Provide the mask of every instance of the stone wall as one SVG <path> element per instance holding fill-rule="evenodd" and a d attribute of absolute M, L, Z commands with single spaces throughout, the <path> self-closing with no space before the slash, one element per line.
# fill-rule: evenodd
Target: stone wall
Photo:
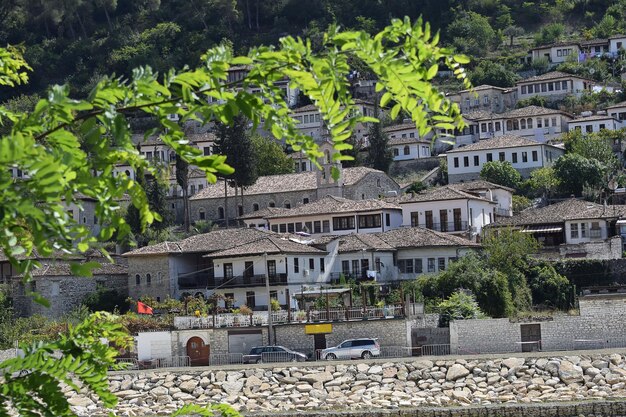
<path fill-rule="evenodd" d="M 429 171 L 436 167 L 440 165 L 439 157 L 433 156 L 434 157 L 422 158 L 415 160 L 405 160 L 393 161 L 390 167 L 389 173 L 393 176 L 401 176 L 417 172 L 425 171 Z"/>
<path fill-rule="evenodd" d="M 137 299 L 142 296 L 150 296 L 156 299 L 164 300 L 169 294 L 174 294 L 170 277 L 170 268 L 169 255 L 165 254 L 160 255 L 142 256 L 134 256 L 128 264 L 129 266 L 127 279 L 128 293 L 133 299 Z M 147 274 L 150 274 L 151 281 L 149 286 L 147 282 Z M 139 277 L 139 286 L 137 283 L 137 274 Z"/>
<path fill-rule="evenodd" d="M 512 322 L 508 319 L 483 319 L 454 321 L 450 323 L 450 343 L 452 352 L 467 353 L 512 352 L 518 352 L 522 351 L 521 325 L 535 324 L 540 326 L 541 349 L 548 351 L 563 350 L 576 348 L 618 345 L 626 344 L 626 299 L 623 294 L 583 297 L 579 300 L 580 316 L 558 315 L 539 321 Z"/>
<path fill-rule="evenodd" d="M 118 415 L 134 415 L 169 414 L 188 402 L 200 405 L 219 402 L 228 403 L 242 412 L 281 415 L 292 412 L 320 412 L 324 410 L 360 412 L 370 416 L 378 410 L 404 410 L 400 415 L 421 415 L 422 407 L 445 407 L 449 410 L 466 410 L 469 405 L 482 406 L 480 416 L 529 415 L 504 413 L 493 405 L 504 404 L 522 404 L 592 400 L 626 399 L 626 363 L 623 354 L 603 352 L 591 353 L 586 352 L 576 356 L 442 359 L 436 361 L 427 359 L 399 361 L 335 362 L 274 367 L 270 364 L 231 368 L 224 370 L 206 368 L 114 373 L 109 376 L 111 390 L 120 400 L 116 410 Z M 94 398 L 75 394 L 69 400 L 79 415 L 93 415 L 102 412 Z"/>

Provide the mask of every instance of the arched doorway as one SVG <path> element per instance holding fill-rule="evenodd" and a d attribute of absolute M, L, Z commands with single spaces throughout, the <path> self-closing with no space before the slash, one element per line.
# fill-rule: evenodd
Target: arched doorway
<path fill-rule="evenodd" d="M 186 350 L 187 354 L 190 358 L 190 362 L 191 366 L 198 366 L 209 365 L 209 360 L 210 346 L 204 343 L 201 337 L 191 337 L 188 341 L 186 346 Z"/>

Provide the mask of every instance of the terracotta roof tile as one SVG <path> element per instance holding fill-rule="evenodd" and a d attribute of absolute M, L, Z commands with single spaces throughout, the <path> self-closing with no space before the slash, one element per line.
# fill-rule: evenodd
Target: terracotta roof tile
<path fill-rule="evenodd" d="M 404 227 L 389 231 L 375 234 L 378 237 L 392 247 L 397 249 L 419 247 L 442 246 L 480 247 L 480 245 L 464 238 L 419 227 Z"/>
<path fill-rule="evenodd" d="M 569 199 L 558 203 L 539 208 L 530 208 L 522 211 L 517 215 L 507 218 L 501 218 L 492 226 L 516 226 L 542 224 L 555 224 L 562 223 L 567 220 L 616 218 L 626 214 L 626 206 L 606 206 L 595 203 L 577 199 Z"/>
<path fill-rule="evenodd" d="M 514 192 L 515 190 L 511 188 L 496 184 L 483 180 L 473 180 L 475 181 L 464 182 L 448 185 L 451 187 L 458 190 L 467 192 L 471 192 L 475 191 L 492 189 L 496 188 Z"/>
<path fill-rule="evenodd" d="M 390 198 L 387 200 L 400 204 L 419 202 L 438 201 L 447 200 L 468 199 L 486 201 L 490 202 L 490 201 L 459 189 L 461 187 L 456 187 L 448 184 L 447 186 L 437 187 L 424 190 L 418 193 L 407 193 L 397 197 Z"/>
<path fill-rule="evenodd" d="M 498 136 L 493 138 L 481 140 L 477 142 L 458 148 L 447 151 L 448 154 L 470 151 L 496 149 L 516 147 L 540 145 L 542 144 L 532 139 L 513 135 L 506 135 L 502 136 Z M 550 146 L 549 144 L 544 146 Z"/>
<path fill-rule="evenodd" d="M 278 235 L 269 235 L 254 241 L 243 244 L 221 251 L 214 252 L 206 256 L 210 258 L 219 258 L 243 256 L 265 254 L 281 254 L 285 253 L 300 254 L 325 254 L 326 252 L 317 248 L 301 243 L 293 241 Z"/>
<path fill-rule="evenodd" d="M 521 108 L 511 110 L 501 115 L 503 118 L 526 117 L 530 117 L 534 116 L 543 115 L 562 114 L 571 117 L 573 117 L 569 114 L 559 110 L 551 109 L 539 106 L 532 105 Z"/>
<path fill-rule="evenodd" d="M 278 218 L 337 213 L 360 212 L 387 209 L 395 209 L 400 210 L 400 207 L 393 203 L 382 200 L 373 199 L 365 200 L 352 200 L 344 198 L 332 196 L 326 196 L 326 197 L 308 204 L 304 204 L 295 208 L 289 209 L 273 214 L 268 215 L 264 218 Z"/>
<path fill-rule="evenodd" d="M 540 81 L 545 81 L 554 79 L 567 78 L 575 78 L 584 79 L 589 81 L 593 81 L 579 76 L 558 71 L 553 71 L 544 74 L 532 77 L 518 81 L 517 84 Z"/>

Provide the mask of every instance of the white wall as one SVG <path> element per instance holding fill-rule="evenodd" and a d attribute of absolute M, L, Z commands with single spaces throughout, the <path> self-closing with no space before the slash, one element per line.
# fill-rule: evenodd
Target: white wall
<path fill-rule="evenodd" d="M 171 332 L 144 332 L 139 334 L 135 337 L 137 348 L 138 360 L 142 361 L 145 360 L 149 360 L 159 358 L 168 358 L 172 356 L 172 349 Z"/>
<path fill-rule="evenodd" d="M 565 234 L 567 244 L 574 244 L 593 241 L 596 240 L 603 240 L 608 238 L 607 224 L 605 220 L 597 219 L 599 220 L 574 220 L 565 222 Z M 591 231 L 592 223 L 596 223 L 600 230 L 599 236 L 595 235 L 592 239 L 592 233 Z M 573 238 L 571 233 L 574 225 L 575 224 L 578 231 L 578 238 Z M 582 236 L 582 229 L 581 224 L 584 224 L 585 232 L 585 237 Z"/>
<path fill-rule="evenodd" d="M 590 132 L 586 128 L 590 127 L 592 132 L 598 132 L 603 129 L 610 130 L 617 130 L 623 127 L 622 124 L 613 119 L 606 119 L 604 120 L 595 120 L 579 121 L 573 120 L 568 123 L 569 128 L 570 132 L 576 129 L 580 129 L 584 133 Z"/>
<path fill-rule="evenodd" d="M 270 230 L 276 231 L 281 233 L 290 231 L 289 224 L 294 224 L 293 230 L 298 231 L 295 223 L 302 223 L 302 228 L 307 223 L 311 223 L 313 227 L 307 229 L 307 233 L 314 235 L 332 234 L 335 235 L 345 235 L 353 233 L 376 233 L 391 230 L 398 227 L 402 224 L 402 214 L 400 210 L 385 210 L 377 212 L 365 212 L 357 214 L 353 213 L 345 213 L 329 214 L 310 216 L 276 218 L 268 219 Z M 381 227 L 369 228 L 359 228 L 358 223 L 358 215 L 382 215 L 381 223 Z M 333 226 L 333 217 L 354 217 L 354 228 L 343 230 L 335 230 Z M 320 222 L 321 232 L 315 232 L 315 222 Z M 324 221 L 328 221 L 329 229 L 325 232 L 323 227 Z M 389 214 L 390 218 L 389 227 L 386 223 L 386 215 Z M 281 224 L 285 226 L 281 228 Z"/>
<path fill-rule="evenodd" d="M 485 201 L 469 199 L 459 199 L 457 200 L 449 200 L 418 202 L 410 202 L 401 204 L 403 216 L 403 226 L 411 227 L 411 213 L 418 212 L 418 227 L 426 227 L 426 220 L 425 211 L 432 211 L 435 231 L 441 229 L 437 226 L 441 223 L 440 214 L 440 210 L 446 210 L 447 214 L 448 232 L 454 232 L 454 209 L 460 209 L 462 226 L 460 232 L 466 231 L 469 226 L 476 227 L 479 233 L 483 226 L 493 221 L 493 211 L 496 205 Z M 469 211 L 470 207 L 472 212 L 472 219 L 469 218 Z M 484 221 L 482 214 L 484 210 L 485 214 Z M 488 214 L 491 213 L 491 221 Z"/>

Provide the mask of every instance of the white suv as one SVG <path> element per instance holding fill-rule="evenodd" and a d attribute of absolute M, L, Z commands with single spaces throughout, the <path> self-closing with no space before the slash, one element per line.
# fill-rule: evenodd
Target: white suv
<path fill-rule="evenodd" d="M 380 346 L 376 338 L 361 338 L 347 340 L 335 347 L 333 347 L 322 350 L 320 355 L 321 359 L 329 360 L 342 359 L 358 359 L 356 358 L 367 359 L 379 356 L 380 354 Z"/>

